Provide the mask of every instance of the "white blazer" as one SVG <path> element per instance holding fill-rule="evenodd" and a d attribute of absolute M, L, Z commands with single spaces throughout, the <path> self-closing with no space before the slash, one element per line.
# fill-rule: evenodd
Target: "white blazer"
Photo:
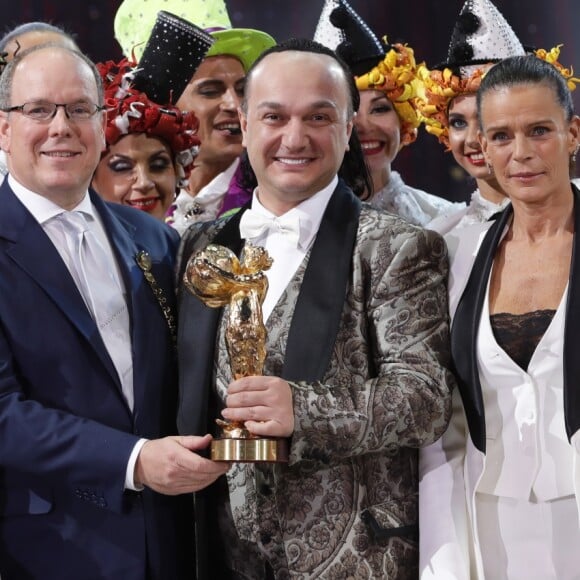
<path fill-rule="evenodd" d="M 460 394 L 457 388 L 453 396 L 453 415 L 449 428 L 440 440 L 428 447 L 420 450 L 419 468 L 420 472 L 419 502 L 420 542 L 420 576 L 422 580 L 483 580 L 484 576 L 478 538 L 475 505 L 475 492 L 484 472 L 486 461 L 485 454 L 476 447 L 468 431 L 466 416 Z M 450 232 L 446 237 L 450 258 L 449 299 L 450 316 L 453 320 L 460 299 L 463 294 L 482 241 L 493 222 L 487 222 Z M 572 452 L 573 486 L 577 501 L 580 496 L 580 432 L 576 431 L 571 438 Z M 466 343 L 465 348 L 467 357 L 470 346 Z"/>

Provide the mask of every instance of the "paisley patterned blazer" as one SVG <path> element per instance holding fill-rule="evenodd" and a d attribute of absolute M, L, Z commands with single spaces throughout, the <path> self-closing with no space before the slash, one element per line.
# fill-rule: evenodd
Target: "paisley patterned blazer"
<path fill-rule="evenodd" d="M 445 431 L 450 413 L 450 391 L 454 380 L 448 369 L 449 347 L 446 281 L 448 264 L 445 243 L 437 233 L 420 228 L 361 203 L 341 181 L 326 210 L 314 244 L 268 320 L 268 353 L 265 372 L 286 378 L 293 391 L 295 430 L 290 442 L 290 462 L 286 465 L 236 465 L 226 476 L 235 535 L 219 547 L 211 533 L 217 517 L 211 488 L 196 496 L 198 579 L 214 578 L 226 548 L 242 577 L 259 577 L 251 550 L 266 558 L 276 578 L 416 578 L 418 574 L 417 521 L 418 500 L 417 449 L 434 441 Z M 181 434 L 203 434 L 212 428 L 212 393 L 224 394 L 228 378 L 220 310 L 208 308 L 182 288 L 179 299 L 180 398 L 178 424 Z M 242 210 L 232 218 L 195 226 L 182 238 L 180 276 L 190 255 L 211 243 L 220 243 L 239 253 L 242 247 L 238 225 Z"/>

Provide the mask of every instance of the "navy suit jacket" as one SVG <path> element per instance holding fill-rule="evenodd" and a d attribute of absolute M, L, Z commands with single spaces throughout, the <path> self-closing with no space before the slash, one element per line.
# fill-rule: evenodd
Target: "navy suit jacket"
<path fill-rule="evenodd" d="M 174 231 L 138 210 L 104 202 L 92 191 L 91 197 L 111 242 L 126 290 L 131 323 L 134 377 L 134 409 L 132 413 L 122 395 L 120 381 L 98 331 L 67 268 L 46 233 L 13 193 L 6 180 L 0 188 L 0 574 L 3 580 L 37 578 L 45 580 L 84 579 L 138 580 L 191 578 L 191 499 L 166 497 L 148 490 L 138 493 L 124 490 L 125 473 L 130 453 L 140 437 L 153 438 L 175 433 L 176 388 L 174 351 L 169 328 L 156 298 L 134 258 L 140 250 L 148 251 L 153 263 L 152 271 L 171 306 L 174 302 L 173 273 L 178 236 Z"/>

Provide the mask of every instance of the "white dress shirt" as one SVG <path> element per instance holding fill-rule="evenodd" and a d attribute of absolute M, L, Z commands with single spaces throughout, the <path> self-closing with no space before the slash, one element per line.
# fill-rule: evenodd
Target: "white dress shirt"
<path fill-rule="evenodd" d="M 182 189 L 174 202 L 175 208 L 172 218 L 171 226 L 181 235 L 194 223 L 211 221 L 217 218 L 223 203 L 224 198 L 228 191 L 232 179 L 239 164 L 239 158 L 237 158 L 226 170 L 219 174 L 199 191 L 194 197 L 186 190 Z"/>
<path fill-rule="evenodd" d="M 294 214 L 298 217 L 300 225 L 300 232 L 298 245 L 292 244 L 282 231 L 270 230 L 255 238 L 247 239 L 254 245 L 264 247 L 273 260 L 273 266 L 265 272 L 269 282 L 269 286 L 263 306 L 264 321 L 267 320 L 287 286 L 292 279 L 314 241 L 328 203 L 338 183 L 336 175 L 329 185 L 287 212 L 285 215 Z M 259 187 L 254 192 L 252 200 L 252 210 L 271 218 L 276 219 L 275 215 L 264 207 L 259 201 Z"/>

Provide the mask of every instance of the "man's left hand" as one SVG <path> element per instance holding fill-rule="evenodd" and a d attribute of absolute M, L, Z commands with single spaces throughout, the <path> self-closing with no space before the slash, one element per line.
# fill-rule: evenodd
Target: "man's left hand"
<path fill-rule="evenodd" d="M 226 420 L 243 422 L 248 430 L 255 435 L 274 437 L 290 437 L 294 430 L 294 418 L 292 392 L 288 383 L 281 378 L 269 376 L 252 376 L 242 378 L 232 382 L 229 386 L 226 401 L 227 408 L 222 411 L 223 416 Z"/>

